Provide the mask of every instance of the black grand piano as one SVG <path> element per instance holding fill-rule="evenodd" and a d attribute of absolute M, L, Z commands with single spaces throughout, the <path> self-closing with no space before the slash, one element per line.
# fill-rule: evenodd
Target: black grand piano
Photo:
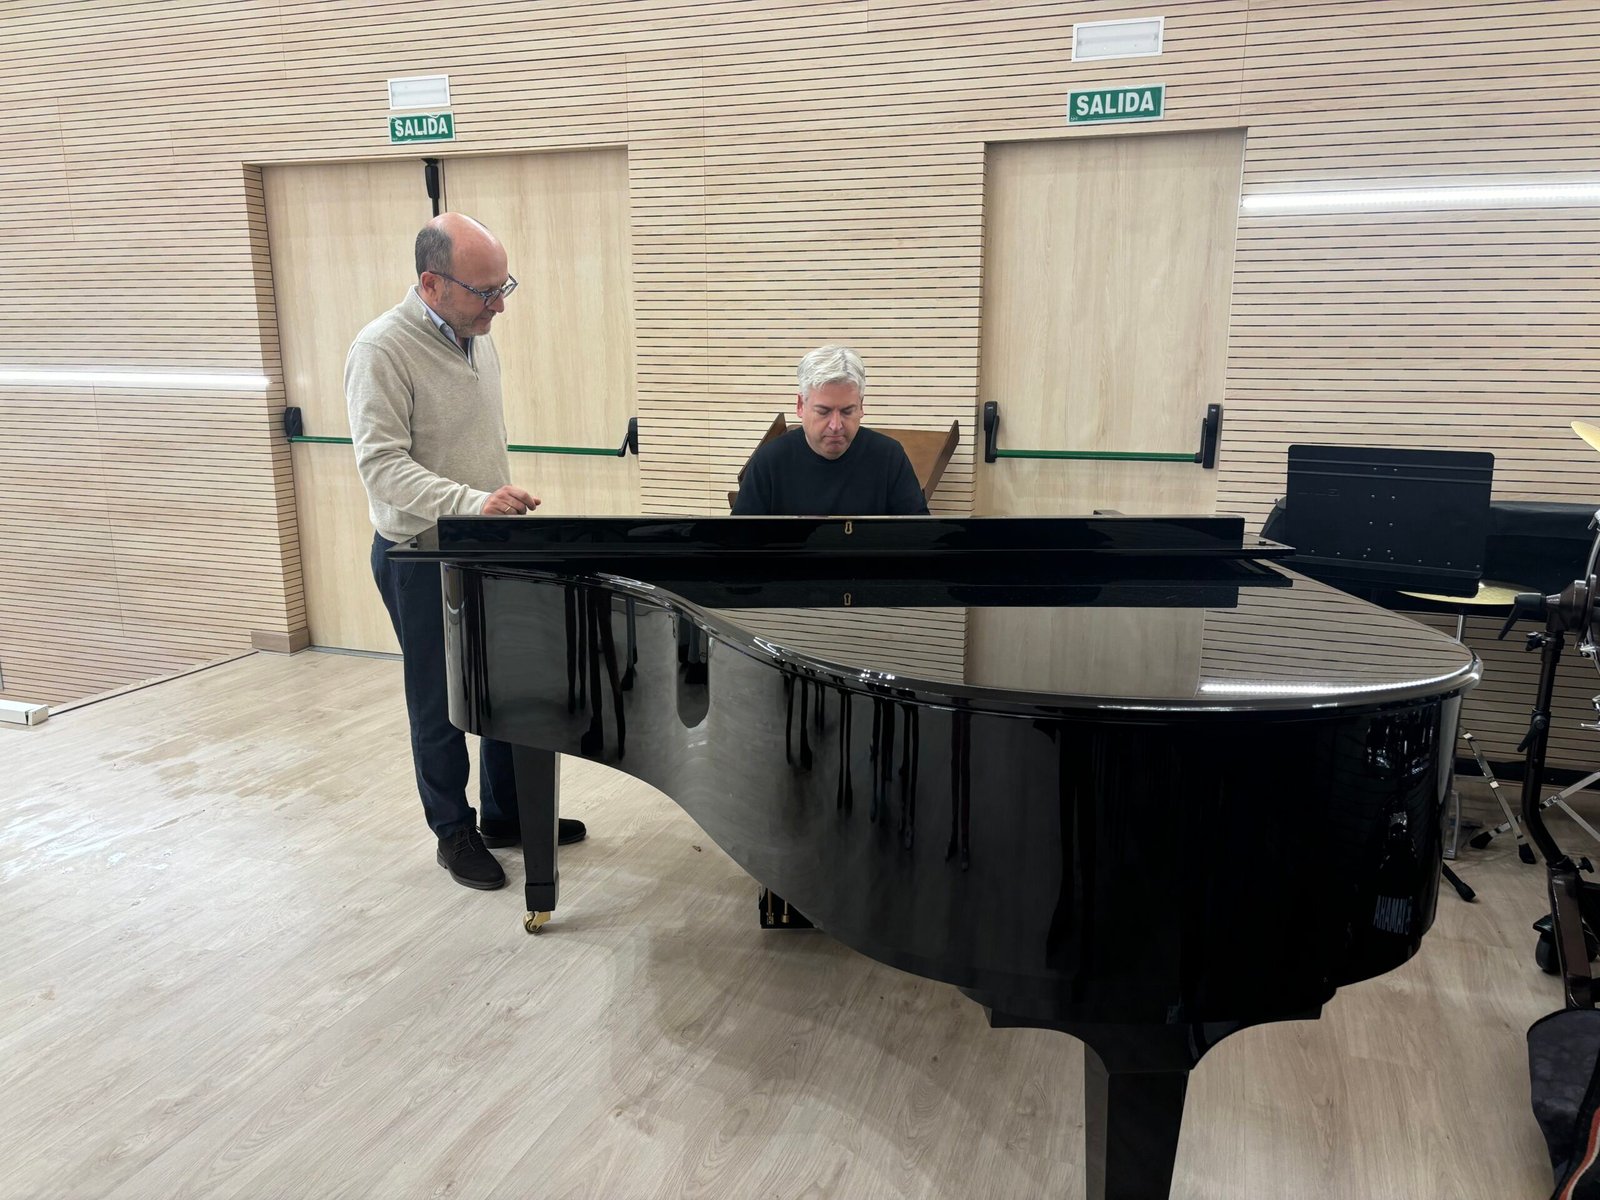
<path fill-rule="evenodd" d="M 894 967 L 953 984 L 986 1009 L 992 1025 L 1059 1029 L 1086 1042 L 1086 1194 L 1093 1200 L 1168 1195 L 1189 1070 L 1226 1035 L 1259 1022 L 1314 1018 L 1337 989 L 1394 969 L 1415 953 L 1434 916 L 1441 862 L 1441 813 L 1459 703 L 1480 672 L 1470 650 L 1409 620 L 1272 565 L 1288 548 L 1246 539 L 1239 517 L 1093 518 L 451 518 L 391 554 L 442 563 L 451 714 L 460 727 L 514 744 L 532 933 L 557 906 L 558 754 L 576 754 L 627 772 L 669 794 L 753 878 L 841 943 Z M 885 631 L 942 618 L 970 631 L 944 658 L 890 667 Z"/>

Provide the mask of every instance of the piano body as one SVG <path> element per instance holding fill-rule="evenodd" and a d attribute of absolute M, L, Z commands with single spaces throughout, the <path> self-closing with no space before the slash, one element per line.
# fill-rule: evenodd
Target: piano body
<path fill-rule="evenodd" d="M 1257 1023 L 1315 1017 L 1338 988 L 1392 970 L 1414 954 L 1433 918 L 1441 865 L 1441 815 L 1459 701 L 1480 672 L 1472 652 L 1412 621 L 1271 565 L 1288 548 L 1245 540 L 1240 518 L 454 518 L 390 553 L 442 563 L 451 714 L 460 727 L 514 744 L 532 932 L 557 908 L 558 754 L 577 754 L 627 772 L 667 793 L 742 867 L 834 938 L 893 967 L 952 984 L 985 1008 L 993 1025 L 1059 1029 L 1086 1042 L 1086 1195 L 1095 1200 L 1168 1195 L 1189 1071 L 1225 1035 Z M 859 629 L 863 613 L 960 609 L 987 647 L 942 673 L 887 670 Z"/>

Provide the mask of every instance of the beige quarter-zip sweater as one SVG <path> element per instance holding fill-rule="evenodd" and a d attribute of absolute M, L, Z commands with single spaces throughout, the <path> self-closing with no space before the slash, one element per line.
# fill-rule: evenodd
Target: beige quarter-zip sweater
<path fill-rule="evenodd" d="M 392 541 L 404 541 L 436 523 L 441 516 L 479 514 L 491 493 L 510 482 L 498 357 L 488 335 L 471 338 L 471 356 L 431 320 L 414 287 L 399 305 L 370 322 L 357 336 L 346 358 L 344 384 L 357 466 L 368 497 L 371 522 L 378 533 Z"/>

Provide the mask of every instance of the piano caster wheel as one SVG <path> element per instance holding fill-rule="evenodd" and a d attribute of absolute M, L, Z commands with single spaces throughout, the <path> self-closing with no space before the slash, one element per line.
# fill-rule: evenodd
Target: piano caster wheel
<path fill-rule="evenodd" d="M 551 913 L 547 911 L 536 912 L 530 911 L 525 914 L 524 923 L 525 931 L 529 934 L 537 934 L 544 925 L 548 923 L 551 917 Z"/>

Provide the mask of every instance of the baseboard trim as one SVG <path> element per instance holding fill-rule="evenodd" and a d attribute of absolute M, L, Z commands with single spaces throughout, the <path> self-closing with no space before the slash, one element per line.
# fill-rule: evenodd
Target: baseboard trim
<path fill-rule="evenodd" d="M 251 631 L 251 644 L 254 649 L 267 652 L 292 655 L 308 648 L 311 644 L 308 627 L 302 627 L 286 634 L 274 631 L 256 630 Z"/>
<path fill-rule="evenodd" d="M 249 650 L 189 666 L 166 674 L 132 682 L 103 692 L 53 706 L 52 713 L 58 715 L 93 705 L 227 664 L 252 656 L 257 651 Z"/>
<path fill-rule="evenodd" d="M 397 652 L 373 651 L 347 648 L 318 646 L 312 646 L 311 650 L 316 653 L 339 655 L 391 661 L 403 661 L 403 655 Z"/>
<path fill-rule="evenodd" d="M 41 724 L 48 718 L 50 711 L 47 705 L 4 699 L 0 699 L 0 723 L 24 726 L 35 726 Z"/>

